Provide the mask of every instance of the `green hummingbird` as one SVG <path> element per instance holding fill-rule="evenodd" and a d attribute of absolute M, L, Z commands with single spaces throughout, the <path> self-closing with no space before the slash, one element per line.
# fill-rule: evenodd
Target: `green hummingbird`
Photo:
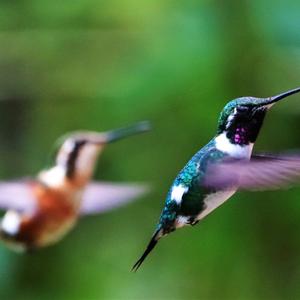
<path fill-rule="evenodd" d="M 167 195 L 165 204 L 155 231 L 144 253 L 131 269 L 136 271 L 156 245 L 159 239 L 181 227 L 188 225 L 194 225 L 227 200 L 238 190 L 257 190 L 278 188 L 296 182 L 300 177 L 300 155 L 252 155 L 252 150 L 268 110 L 277 102 L 300 91 L 300 87 L 275 96 L 266 98 L 243 97 L 232 100 L 226 105 L 220 115 L 216 134 L 211 141 L 195 154 L 180 172 L 174 181 Z"/>

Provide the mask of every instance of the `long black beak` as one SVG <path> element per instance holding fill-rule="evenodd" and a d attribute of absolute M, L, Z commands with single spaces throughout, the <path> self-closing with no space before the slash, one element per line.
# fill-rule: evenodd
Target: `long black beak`
<path fill-rule="evenodd" d="M 127 127 L 122 128 L 109 131 L 104 133 L 101 133 L 97 136 L 95 136 L 89 141 L 96 144 L 102 144 L 109 143 L 134 135 L 148 131 L 151 129 L 150 123 L 147 121 L 143 121 Z"/>
<path fill-rule="evenodd" d="M 263 99 L 259 99 L 259 103 L 256 104 L 260 105 L 268 105 L 273 104 L 287 97 L 297 93 L 300 92 L 300 87 L 293 89 L 275 96 Z"/>

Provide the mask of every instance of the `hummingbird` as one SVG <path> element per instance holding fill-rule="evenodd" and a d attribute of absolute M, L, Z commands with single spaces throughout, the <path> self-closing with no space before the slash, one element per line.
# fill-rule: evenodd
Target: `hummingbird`
<path fill-rule="evenodd" d="M 140 122 L 128 127 L 104 132 L 83 131 L 73 132 L 60 138 L 60 144 L 52 166 L 42 171 L 33 179 L 8 182 L 0 182 L 0 209 L 6 211 L 0 222 L 0 238 L 11 250 L 22 251 L 33 250 L 56 243 L 60 240 L 73 228 L 80 217 L 87 215 L 105 212 L 142 195 L 147 191 L 146 185 L 102 182 L 90 182 L 93 174 L 97 158 L 107 144 L 129 136 L 150 130 L 148 122 Z"/>
<path fill-rule="evenodd" d="M 164 207 L 154 233 L 145 251 L 131 269 L 136 272 L 145 259 L 157 244 L 158 240 L 179 228 L 189 225 L 195 225 L 201 220 L 231 197 L 238 190 L 264 190 L 284 187 L 296 182 L 300 177 L 300 155 L 278 154 L 274 155 L 268 154 L 252 155 L 252 150 L 264 121 L 266 114 L 275 103 L 291 95 L 300 92 L 300 87 L 275 96 L 266 98 L 243 97 L 232 100 L 224 107 L 219 117 L 216 135 L 201 149 L 193 156 L 179 173 L 173 183 L 167 195 Z"/>

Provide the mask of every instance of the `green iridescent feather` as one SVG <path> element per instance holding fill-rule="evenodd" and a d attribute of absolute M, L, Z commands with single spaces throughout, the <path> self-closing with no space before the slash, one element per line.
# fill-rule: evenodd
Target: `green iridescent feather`
<path fill-rule="evenodd" d="M 192 218 L 197 216 L 199 212 L 201 212 L 205 204 L 204 202 L 205 196 L 213 191 L 208 189 L 201 184 L 202 183 L 208 162 L 215 162 L 223 158 L 227 155 L 216 149 L 214 139 L 194 155 L 184 168 L 180 172 L 176 178 L 167 196 L 166 203 L 159 222 L 158 229 L 163 228 L 164 233 L 165 233 L 175 230 L 174 223 L 178 215 L 187 216 Z M 175 200 L 171 199 L 172 187 L 181 185 L 188 188 L 188 191 L 183 195 L 181 203 L 179 205 Z"/>

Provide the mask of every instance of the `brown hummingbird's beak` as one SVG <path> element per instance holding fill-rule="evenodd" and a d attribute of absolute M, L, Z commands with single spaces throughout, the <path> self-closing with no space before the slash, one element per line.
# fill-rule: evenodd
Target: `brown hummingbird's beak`
<path fill-rule="evenodd" d="M 96 144 L 104 144 L 113 142 L 129 136 L 145 132 L 150 130 L 151 128 L 150 124 L 148 121 L 145 121 L 134 124 L 134 125 L 122 128 L 113 130 L 103 133 L 98 134 L 94 134 L 89 141 L 90 142 Z"/>
<path fill-rule="evenodd" d="M 267 98 L 259 99 L 258 98 L 258 102 L 256 104 L 259 106 L 264 106 L 271 105 L 287 97 L 297 93 L 300 92 L 300 87 L 293 89 L 275 96 Z"/>

